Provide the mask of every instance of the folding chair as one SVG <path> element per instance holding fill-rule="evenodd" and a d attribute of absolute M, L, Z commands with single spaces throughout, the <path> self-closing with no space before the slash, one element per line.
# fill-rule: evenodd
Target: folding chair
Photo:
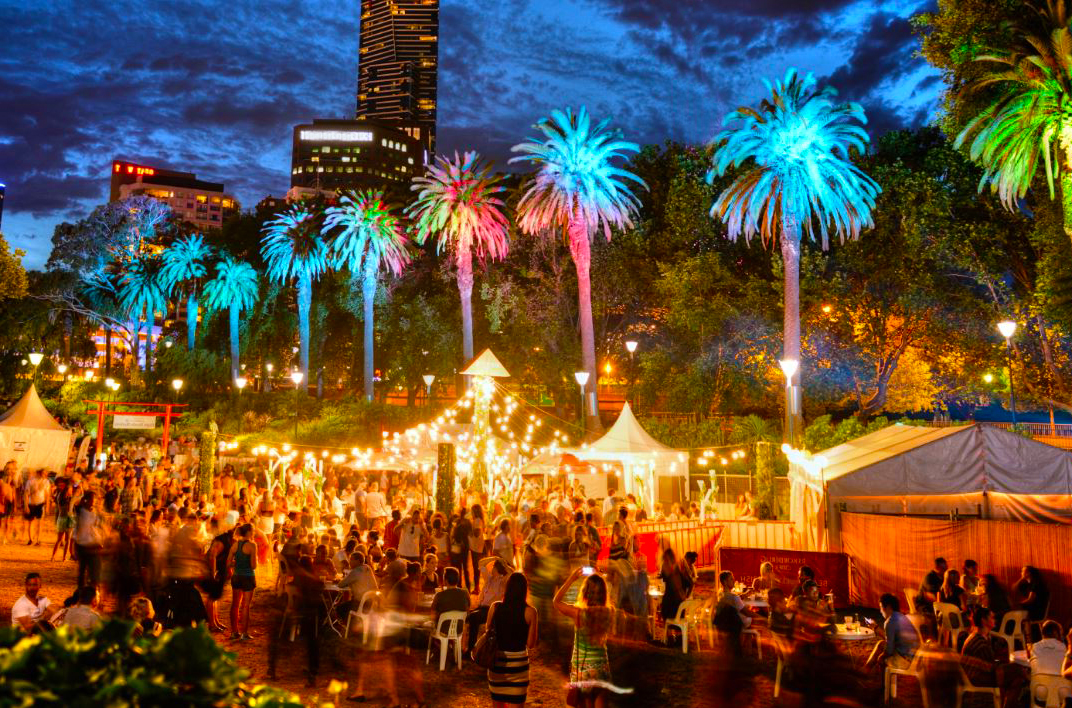
<path fill-rule="evenodd" d="M 947 637 L 949 638 L 949 646 L 955 651 L 958 647 L 958 638 L 961 633 L 967 633 L 968 629 L 963 620 L 960 608 L 950 603 L 935 603 L 935 611 L 940 626 L 939 637 L 940 641 Z"/>
<path fill-rule="evenodd" d="M 682 637 L 683 654 L 688 652 L 688 636 L 690 627 L 694 629 L 694 633 L 696 636 L 698 650 L 699 648 L 699 633 L 695 626 L 695 614 L 701 603 L 695 600 L 686 600 L 681 603 L 674 618 L 666 620 L 664 628 L 664 640 L 668 639 L 670 627 L 676 627 L 681 631 Z"/>
<path fill-rule="evenodd" d="M 915 597 L 916 591 L 911 588 L 902 588 L 907 601 L 907 605 L 910 613 L 915 614 L 917 610 L 915 602 Z"/>
<path fill-rule="evenodd" d="M 773 698 L 779 698 L 781 685 L 784 668 L 788 663 L 788 659 L 792 651 L 791 646 L 787 640 L 779 635 L 772 632 L 772 642 L 777 656 L 777 660 Z"/>
<path fill-rule="evenodd" d="M 1026 647 L 1027 642 L 1023 630 L 1023 625 L 1027 620 L 1028 612 L 1023 610 L 1007 611 L 1003 617 L 999 627 L 992 633 L 1002 638 L 1007 642 L 1010 655 L 1015 651 L 1015 645 L 1017 638 Z"/>
<path fill-rule="evenodd" d="M 460 671 L 462 663 L 462 650 L 461 646 L 462 634 L 467 613 L 461 611 L 445 612 L 441 614 L 434 630 L 430 633 L 426 657 L 426 665 L 430 660 L 433 639 L 440 642 L 440 671 L 445 670 L 450 642 L 454 642 L 454 652 L 457 665 Z"/>
<path fill-rule="evenodd" d="M 362 644 L 367 644 L 370 631 L 375 618 L 374 613 L 376 609 L 379 593 L 378 591 L 368 591 L 363 594 L 357 610 L 351 609 L 348 615 L 344 634 L 344 638 L 347 637 L 350 630 L 351 622 L 355 618 L 361 622 L 362 628 Z"/>

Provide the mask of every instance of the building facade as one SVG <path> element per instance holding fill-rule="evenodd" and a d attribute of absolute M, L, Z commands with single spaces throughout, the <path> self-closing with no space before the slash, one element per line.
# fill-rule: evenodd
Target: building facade
<path fill-rule="evenodd" d="M 393 184 L 408 185 L 413 176 L 424 172 L 424 147 L 418 139 L 396 126 L 363 120 L 316 120 L 311 123 L 295 126 L 293 133 L 291 191 L 287 194 L 290 199 L 319 192 L 332 193 L 342 190 L 372 187 L 383 188 Z"/>
<path fill-rule="evenodd" d="M 110 202 L 136 195 L 148 195 L 168 204 L 177 217 L 190 223 L 199 228 L 221 228 L 223 220 L 239 211 L 239 204 L 233 196 L 226 193 L 224 184 L 199 180 L 194 173 L 175 171 L 117 160 L 112 163 L 110 191 Z"/>
<path fill-rule="evenodd" d="M 2 223 L 4 204 L 5 197 L 6 191 L 6 186 L 4 183 L 0 183 L 0 227 L 2 227 Z"/>
<path fill-rule="evenodd" d="M 429 154 L 434 154 L 435 144 L 438 60 L 439 0 L 362 0 L 361 9 L 356 118 L 406 123 L 412 135 L 422 141 Z"/>

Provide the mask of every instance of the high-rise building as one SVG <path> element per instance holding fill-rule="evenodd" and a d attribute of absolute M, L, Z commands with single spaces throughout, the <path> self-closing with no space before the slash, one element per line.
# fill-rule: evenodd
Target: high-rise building
<path fill-rule="evenodd" d="M 439 14 L 439 0 L 362 0 L 361 7 L 357 102 L 356 116 L 405 125 L 407 132 L 420 140 L 430 155 L 435 151 Z"/>
<path fill-rule="evenodd" d="M 424 172 L 424 147 L 419 140 L 396 125 L 385 124 L 380 121 L 314 119 L 312 123 L 294 126 L 293 137 L 291 189 L 287 197 L 292 199 L 318 192 L 334 192 L 365 187 L 388 188 L 394 185 L 406 186 L 414 176 Z"/>
<path fill-rule="evenodd" d="M 114 201 L 136 195 L 148 195 L 166 203 L 179 218 L 201 228 L 220 228 L 227 217 L 238 212 L 239 204 L 233 196 L 225 193 L 223 184 L 198 180 L 195 174 L 142 165 L 116 160 L 112 165 L 109 200 Z"/>
<path fill-rule="evenodd" d="M 4 202 L 5 197 L 6 187 L 4 183 L 0 183 L 0 226 L 2 226 L 2 222 Z"/>

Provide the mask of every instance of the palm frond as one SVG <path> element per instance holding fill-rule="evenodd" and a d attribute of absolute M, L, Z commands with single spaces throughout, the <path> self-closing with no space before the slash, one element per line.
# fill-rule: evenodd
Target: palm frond
<path fill-rule="evenodd" d="M 330 256 L 336 267 L 348 267 L 353 274 L 365 271 L 378 271 L 382 266 L 398 277 L 410 259 L 408 242 L 392 207 L 386 203 L 382 191 L 370 189 L 344 194 L 337 205 L 326 210 L 322 234 L 330 239 Z"/>
<path fill-rule="evenodd" d="M 210 246 L 206 244 L 201 234 L 193 234 L 177 240 L 164 250 L 162 255 L 163 265 L 161 275 L 166 290 L 170 292 L 179 283 L 204 277 L 207 272 L 207 261 L 211 258 L 212 250 Z"/>
<path fill-rule="evenodd" d="M 214 278 L 206 283 L 204 289 L 204 303 L 209 310 L 220 310 L 229 309 L 233 304 L 240 310 L 247 310 L 257 301 L 259 292 L 258 273 L 252 266 L 243 261 L 238 261 L 229 255 L 225 255 L 216 265 Z"/>
<path fill-rule="evenodd" d="M 283 283 L 292 278 L 298 279 L 305 278 L 316 279 L 329 268 L 328 246 L 321 237 L 319 220 L 314 213 L 299 206 L 293 206 L 267 223 L 263 229 L 262 254 L 267 264 L 267 275 L 273 281 Z"/>
<path fill-rule="evenodd" d="M 150 318 L 157 312 L 165 312 L 167 307 L 166 289 L 161 275 L 162 263 L 159 257 L 148 254 L 143 254 L 127 263 L 119 283 L 118 291 L 120 307 L 130 315 L 136 317 L 144 314 Z"/>

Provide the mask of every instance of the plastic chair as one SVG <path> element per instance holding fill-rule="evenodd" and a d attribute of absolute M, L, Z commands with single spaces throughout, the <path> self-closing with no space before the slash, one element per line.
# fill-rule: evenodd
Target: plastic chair
<path fill-rule="evenodd" d="M 916 614 L 917 610 L 915 602 L 915 595 L 916 591 L 911 588 L 903 588 L 904 593 L 907 601 L 907 605 L 909 609 L 909 613 Z"/>
<path fill-rule="evenodd" d="M 1059 676 L 1036 674 L 1031 677 L 1030 688 L 1030 693 L 1032 700 L 1032 705 L 1044 708 L 1061 708 L 1065 703 L 1066 698 L 1072 696 L 1072 681 Z"/>
<path fill-rule="evenodd" d="M 922 698 L 923 708 L 929 708 L 926 689 L 923 683 L 923 669 L 921 663 L 921 650 L 917 649 L 908 667 L 900 668 L 886 666 L 884 677 L 884 703 L 889 704 L 890 700 L 897 697 L 897 676 L 912 676 L 919 682 Z"/>
<path fill-rule="evenodd" d="M 777 657 L 777 661 L 773 697 L 778 698 L 780 694 L 781 681 L 784 669 L 788 663 L 788 659 L 792 651 L 791 645 L 786 639 L 777 634 L 772 633 L 772 641 Z"/>
<path fill-rule="evenodd" d="M 674 618 L 666 620 L 664 628 L 664 640 L 669 636 L 668 634 L 670 627 L 677 627 L 680 631 L 682 635 L 682 641 L 683 653 L 688 653 L 688 636 L 690 627 L 694 629 L 697 641 L 697 647 L 699 650 L 699 633 L 695 625 L 695 615 L 701 603 L 695 600 L 685 600 L 680 605 Z"/>
<path fill-rule="evenodd" d="M 757 658 L 761 661 L 763 660 L 762 643 L 762 639 L 758 628 L 746 628 L 741 630 L 742 639 L 746 636 L 750 636 L 754 638 L 755 645 L 757 653 Z"/>
<path fill-rule="evenodd" d="M 918 634 L 922 637 L 922 627 L 927 621 L 925 615 L 918 613 L 910 613 L 906 615 Z"/>
<path fill-rule="evenodd" d="M 956 694 L 956 708 L 962 708 L 963 704 L 963 698 L 965 693 L 975 693 L 988 694 L 993 696 L 994 708 L 1001 708 L 1000 688 L 996 687 L 985 687 L 973 685 L 964 671 L 963 666 L 959 666 L 961 680 L 957 687 Z"/>
<path fill-rule="evenodd" d="M 433 639 L 440 642 L 440 671 L 445 670 L 450 642 L 454 642 L 454 654 L 459 671 L 462 664 L 462 634 L 467 613 L 460 611 L 442 613 L 434 630 L 430 633 L 426 657 L 426 665 L 430 660 Z"/>
<path fill-rule="evenodd" d="M 358 619 L 361 623 L 362 627 L 362 644 L 367 644 L 369 635 L 374 619 L 374 613 L 379 595 L 378 591 L 368 591 L 363 594 L 357 610 L 351 610 L 348 615 L 344 634 L 344 638 L 347 637 L 350 630 L 351 622 L 354 618 Z"/>
<path fill-rule="evenodd" d="M 1007 642 L 1010 655 L 1015 651 L 1015 645 L 1017 638 L 1026 649 L 1027 642 L 1023 630 L 1023 624 L 1027 621 L 1028 611 L 1020 610 L 1006 612 L 1002 618 L 1000 626 L 992 633 L 1002 638 Z"/>
<path fill-rule="evenodd" d="M 949 646 L 955 650 L 958 648 L 958 641 L 960 633 L 967 633 L 968 629 L 963 620 L 960 608 L 950 603 L 935 603 L 935 612 L 940 622 L 940 630 L 939 635 L 940 639 L 949 637 Z"/>

